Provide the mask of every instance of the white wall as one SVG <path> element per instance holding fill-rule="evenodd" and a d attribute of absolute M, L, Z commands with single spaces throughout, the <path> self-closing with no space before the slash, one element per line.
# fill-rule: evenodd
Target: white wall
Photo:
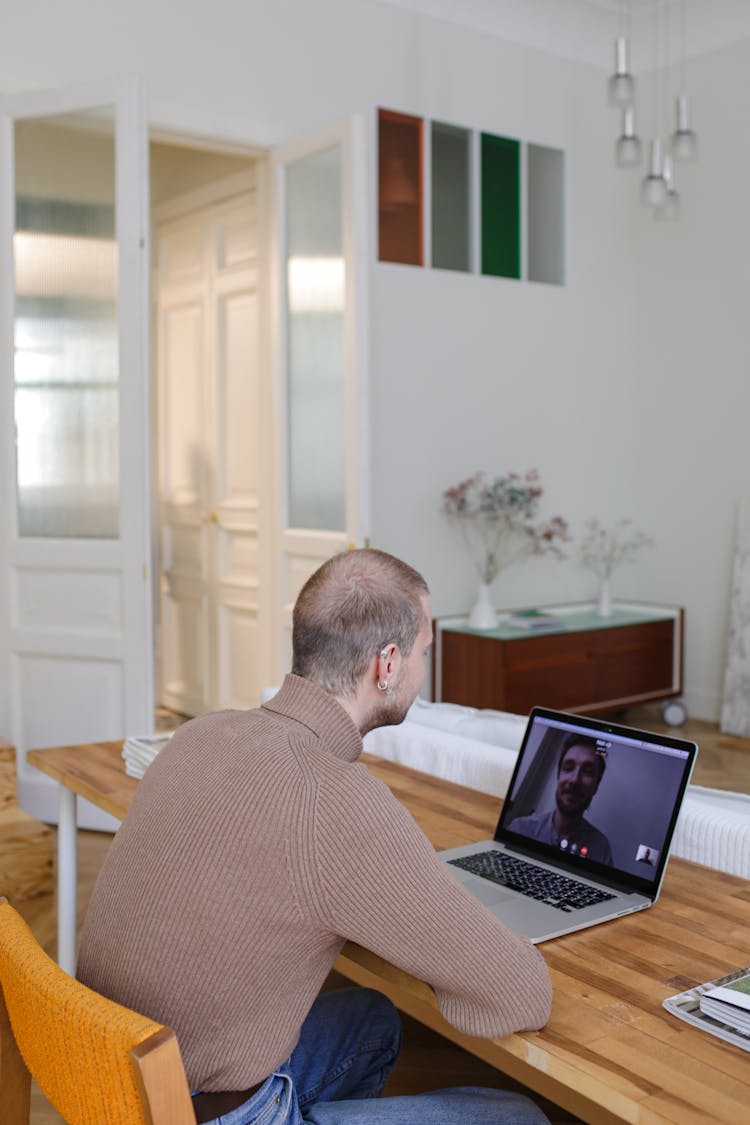
<path fill-rule="evenodd" d="M 696 714 L 716 715 L 721 695 L 727 630 L 735 513 L 739 498 L 750 494 L 750 350 L 748 346 L 748 295 L 750 291 L 750 224 L 746 213 L 750 190 L 750 148 L 746 142 L 750 95 L 750 41 L 692 60 L 688 73 L 701 154 L 697 165 L 676 167 L 684 212 L 676 225 L 656 223 L 638 207 L 636 230 L 637 332 L 634 380 L 638 417 L 636 460 L 636 507 L 657 538 L 657 548 L 638 569 L 639 589 L 657 598 L 670 598 L 687 606 L 687 698 Z"/>
<path fill-rule="evenodd" d="M 41 1 L 4 12 L 0 52 L 0 88 L 9 91 L 137 73 L 144 77 L 151 123 L 263 145 L 287 140 L 355 111 L 370 123 L 369 182 L 374 178 L 374 110 L 381 105 L 565 149 L 567 170 L 568 285 L 562 289 L 373 262 L 371 335 L 373 531 L 375 541 L 424 569 L 433 589 L 437 613 L 465 610 L 474 586 L 468 562 L 439 510 L 441 490 L 481 467 L 490 472 L 538 467 L 548 490 L 543 511 L 568 517 L 578 534 L 586 517 L 632 515 L 660 541 L 652 556 L 618 576 L 615 594 L 683 602 L 688 610 L 687 678 L 693 710 L 714 705 L 724 642 L 732 507 L 745 454 L 739 442 L 744 355 L 739 302 L 746 291 L 742 228 L 732 221 L 746 195 L 746 159 L 718 129 L 717 120 L 736 114 L 735 136 L 742 136 L 741 58 L 727 52 L 704 63 L 695 96 L 704 141 L 701 188 L 686 196 L 686 222 L 657 236 L 672 249 L 662 257 L 633 200 L 636 182 L 615 172 L 610 155 L 618 124 L 605 105 L 605 67 L 601 71 L 366 0 L 217 0 L 213 5 L 140 0 L 117 8 L 89 0 Z M 509 605 L 589 595 L 595 582 L 574 564 L 537 560 L 497 580 L 497 601 Z M 718 201 L 708 165 L 721 169 L 741 163 L 736 195 Z M 679 364 L 672 364 L 672 340 L 682 323 L 692 330 Z M 733 93 L 724 95 L 723 59 L 726 54 Z M 666 433 L 672 457 L 662 456 Z"/>
<path fill-rule="evenodd" d="M 441 59 L 453 79 L 448 89 L 420 74 L 416 105 L 397 101 L 395 106 L 427 113 L 433 98 L 432 116 L 565 149 L 567 188 L 567 284 L 565 288 L 377 263 L 374 267 L 373 388 L 374 531 L 376 542 L 409 558 L 428 575 L 437 612 L 463 612 L 471 602 L 476 580 L 457 534 L 440 511 L 442 491 L 480 468 L 492 474 L 537 467 L 546 487 L 543 514 L 563 514 L 577 534 L 588 516 L 632 514 L 633 420 L 631 343 L 633 338 L 632 215 L 628 185 L 617 179 L 612 166 L 613 123 L 605 103 L 603 77 L 592 69 L 452 29 L 447 40 L 435 24 L 427 30 L 432 59 Z M 516 605 L 591 595 L 596 582 L 570 561 L 539 559 L 501 575 L 494 588 L 499 605 Z"/>

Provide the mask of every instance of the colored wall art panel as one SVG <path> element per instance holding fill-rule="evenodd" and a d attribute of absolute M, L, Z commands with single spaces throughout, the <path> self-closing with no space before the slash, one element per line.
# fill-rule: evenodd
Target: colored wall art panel
<path fill-rule="evenodd" d="M 529 281 L 563 285 L 565 281 L 564 200 L 564 154 L 561 150 L 530 144 L 527 147 L 526 207 L 528 230 L 528 261 L 527 276 Z"/>
<path fill-rule="evenodd" d="M 520 141 L 482 132 L 480 147 L 481 169 L 481 270 L 482 274 L 518 279 L 521 275 L 520 233 L 521 229 L 520 204 Z"/>
<path fill-rule="evenodd" d="M 470 170 L 471 134 L 469 130 L 433 121 L 431 128 L 431 204 L 432 266 L 468 272 L 471 268 L 471 174 Z"/>
<path fill-rule="evenodd" d="M 379 109 L 378 114 L 378 240 L 380 260 L 421 266 L 424 260 L 423 237 L 423 193 L 422 170 L 423 122 L 421 118 Z"/>

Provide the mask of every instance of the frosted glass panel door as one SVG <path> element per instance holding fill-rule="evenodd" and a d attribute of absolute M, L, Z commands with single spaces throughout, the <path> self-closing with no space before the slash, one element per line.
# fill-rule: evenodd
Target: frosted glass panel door
<path fill-rule="evenodd" d="M 55 787 L 25 762 L 26 749 L 112 739 L 151 729 L 153 721 L 153 652 L 151 621 L 147 261 L 148 157 L 138 91 L 134 88 L 49 91 L 0 100 L 0 587 L 0 728 L 19 748 L 19 794 L 23 805 L 45 821 L 56 818 Z M 88 805 L 79 819 L 87 827 L 103 827 L 112 820 Z"/>
<path fill-rule="evenodd" d="M 367 268 L 365 159 L 362 121 L 354 120 L 332 128 L 318 137 L 276 150 L 272 158 L 272 215 L 275 237 L 271 259 L 274 324 L 278 326 L 271 345 L 275 360 L 275 476 L 268 507 L 278 518 L 268 562 L 269 585 L 274 589 L 270 637 L 276 681 L 289 669 L 291 607 L 304 581 L 322 561 L 338 551 L 365 543 L 369 533 L 368 454 L 366 407 L 365 280 Z"/>
<path fill-rule="evenodd" d="M 114 110 L 110 109 L 22 120 L 15 122 L 15 405 L 19 531 L 22 536 L 117 538 L 118 532 L 118 430 L 117 259 L 115 233 L 115 159 Z"/>
<path fill-rule="evenodd" d="M 287 172 L 287 247 L 286 266 L 288 321 L 288 398 L 289 452 L 288 505 L 290 526 L 343 531 L 345 527 L 345 435 L 344 314 L 345 272 L 342 245 L 341 214 L 341 146 L 334 146 L 292 163 Z"/>

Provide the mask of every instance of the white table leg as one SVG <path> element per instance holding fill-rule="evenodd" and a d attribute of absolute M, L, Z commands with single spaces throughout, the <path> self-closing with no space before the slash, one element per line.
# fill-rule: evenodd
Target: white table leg
<path fill-rule="evenodd" d="M 77 795 L 71 790 L 60 784 L 59 791 L 57 896 L 58 920 L 58 965 L 71 975 L 75 975 L 77 955 Z"/>

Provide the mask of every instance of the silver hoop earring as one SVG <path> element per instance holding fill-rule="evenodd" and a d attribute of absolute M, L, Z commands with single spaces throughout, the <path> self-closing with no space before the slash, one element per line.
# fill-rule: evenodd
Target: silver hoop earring
<path fill-rule="evenodd" d="M 392 695 L 393 689 L 389 681 L 386 680 L 385 682 L 378 680 L 377 685 L 377 689 L 382 693 L 386 695 Z"/>

